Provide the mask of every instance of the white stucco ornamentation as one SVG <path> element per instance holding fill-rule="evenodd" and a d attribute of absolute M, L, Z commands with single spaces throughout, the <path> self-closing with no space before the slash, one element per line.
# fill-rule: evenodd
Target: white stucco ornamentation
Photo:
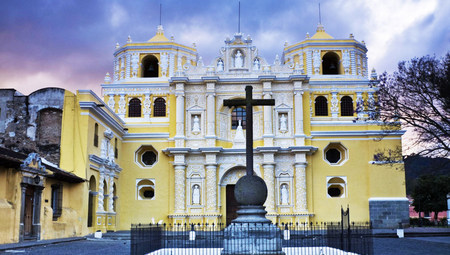
<path fill-rule="evenodd" d="M 115 112 L 115 105 L 114 94 L 109 94 L 108 105 L 109 108 Z"/>
<path fill-rule="evenodd" d="M 167 75 L 168 68 L 169 64 L 168 59 L 168 54 L 166 53 L 161 53 L 160 57 L 160 61 L 159 64 L 161 68 L 161 76 L 166 77 Z"/>
<path fill-rule="evenodd" d="M 151 105 L 150 94 L 146 93 L 145 96 L 143 104 L 143 110 L 144 118 L 150 118 L 151 112 Z"/>
<path fill-rule="evenodd" d="M 296 204 L 295 208 L 297 212 L 303 212 L 307 211 L 307 207 L 306 188 L 306 165 L 304 164 L 296 164 L 295 167 L 295 172 L 296 192 Z"/>
<path fill-rule="evenodd" d="M 119 101 L 118 105 L 119 103 L 118 114 L 124 115 L 122 116 L 123 118 L 126 112 L 126 107 L 125 96 L 126 95 L 122 94 L 121 93 Z"/>
<path fill-rule="evenodd" d="M 217 169 L 216 165 L 207 165 L 206 168 L 207 169 L 206 190 L 207 208 L 206 208 L 208 212 L 216 212 L 217 210 L 217 199 L 216 190 L 217 192 L 216 186 L 217 188 L 216 179 L 216 169 Z"/>
<path fill-rule="evenodd" d="M 108 191 L 109 191 L 108 202 L 108 211 L 110 212 L 114 212 L 114 175 L 111 173 L 109 177 L 109 181 L 108 186 L 110 187 Z"/>
<path fill-rule="evenodd" d="M 98 200 L 98 204 L 97 211 L 99 212 L 103 212 L 104 210 L 104 182 L 105 178 L 104 173 L 105 170 L 103 166 L 102 167 L 100 173 L 99 183 Z"/>
<path fill-rule="evenodd" d="M 263 165 L 264 173 L 264 180 L 266 183 L 268 191 L 267 196 L 267 198 L 265 204 L 266 207 L 268 212 L 274 212 L 275 208 L 274 189 L 274 165 L 272 164 L 265 164 Z"/>
<path fill-rule="evenodd" d="M 183 213 L 185 210 L 185 199 L 186 201 L 185 192 L 186 194 L 185 185 L 185 166 L 182 166 L 179 165 L 175 166 L 175 213 Z"/>
<path fill-rule="evenodd" d="M 348 75 L 350 71 L 350 55 L 348 51 L 349 50 L 344 50 L 343 53 L 342 62 L 344 69 L 346 75 Z"/>
<path fill-rule="evenodd" d="M 368 102 L 368 111 L 369 117 L 372 121 L 373 120 L 377 119 L 377 115 L 376 102 L 374 97 L 374 93 L 373 92 L 369 92 L 368 95 L 367 104 Z"/>
<path fill-rule="evenodd" d="M 332 92 L 332 96 L 331 101 L 330 99 L 331 104 L 330 108 L 331 112 L 333 118 L 337 118 L 338 117 L 339 107 L 339 100 L 337 94 L 337 92 Z"/>
<path fill-rule="evenodd" d="M 357 117 L 360 121 L 361 120 L 364 118 L 364 101 L 362 96 L 362 92 L 357 92 L 356 107 Z"/>
<path fill-rule="evenodd" d="M 320 56 L 320 51 L 318 50 L 314 50 L 313 53 L 313 62 L 314 72 L 315 74 L 319 74 L 320 73 L 320 69 L 321 63 L 322 62 Z"/>
<path fill-rule="evenodd" d="M 139 66 L 139 54 L 137 53 L 133 53 L 131 56 L 131 60 L 132 74 L 132 78 L 136 78 L 138 74 Z"/>

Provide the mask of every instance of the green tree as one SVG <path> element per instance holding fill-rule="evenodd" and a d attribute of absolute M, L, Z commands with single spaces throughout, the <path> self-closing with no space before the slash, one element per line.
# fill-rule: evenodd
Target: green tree
<path fill-rule="evenodd" d="M 447 210 L 447 200 L 446 196 L 450 191 L 450 176 L 423 175 L 419 178 L 415 187 L 412 193 L 412 197 L 414 200 L 412 205 L 415 207 L 415 211 L 419 213 L 422 212 L 428 213 L 433 211 L 435 213 L 434 218 L 437 222 L 437 216 L 438 212 Z"/>
<path fill-rule="evenodd" d="M 384 73 L 380 76 L 377 95 L 378 101 L 377 110 L 370 115 L 379 120 L 380 120 L 387 134 L 398 131 L 401 125 L 402 129 L 412 130 L 414 135 L 411 146 L 413 147 L 416 154 L 424 156 L 439 156 L 446 157 L 450 156 L 450 54 L 449 52 L 441 59 L 431 56 L 426 56 L 399 63 L 398 70 L 391 75 Z M 389 160 L 389 155 L 385 154 L 377 156 L 386 156 Z"/>

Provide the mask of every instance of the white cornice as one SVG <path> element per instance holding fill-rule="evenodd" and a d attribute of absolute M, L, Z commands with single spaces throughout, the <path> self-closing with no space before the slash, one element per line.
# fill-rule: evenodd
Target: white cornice
<path fill-rule="evenodd" d="M 106 104 L 101 105 L 101 106 L 94 102 L 79 102 L 80 108 L 84 110 L 89 110 L 89 112 L 93 114 L 108 125 L 108 127 L 112 128 L 115 132 L 121 136 L 123 136 L 124 132 L 123 127 L 125 123 L 114 113 L 106 106 Z M 103 108 L 107 108 L 106 112 Z M 112 115 L 117 118 L 116 119 L 111 116 Z"/>

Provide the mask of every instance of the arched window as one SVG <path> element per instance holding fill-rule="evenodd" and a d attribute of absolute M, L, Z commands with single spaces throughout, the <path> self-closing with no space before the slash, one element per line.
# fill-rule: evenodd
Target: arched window
<path fill-rule="evenodd" d="M 114 156 L 117 160 L 118 156 L 118 151 L 117 138 L 115 138 L 114 149 Z"/>
<path fill-rule="evenodd" d="M 154 108 L 153 116 L 156 117 L 165 117 L 166 115 L 166 103 L 164 99 L 162 98 L 158 98 L 154 101 L 154 105 L 153 110 Z"/>
<path fill-rule="evenodd" d="M 325 75 L 329 74 L 330 75 L 336 74 L 340 74 L 340 60 L 338 55 L 334 52 L 329 52 L 325 54 L 322 59 L 322 73 Z"/>
<path fill-rule="evenodd" d="M 136 186 L 137 190 L 137 199 L 140 200 L 149 200 L 154 199 L 155 195 L 155 185 L 153 180 L 147 179 L 138 179 L 137 182 Z"/>
<path fill-rule="evenodd" d="M 237 107 L 233 109 L 231 119 L 231 128 L 236 130 L 239 125 L 239 120 L 241 121 L 241 125 L 243 129 L 246 129 L 246 109 L 242 107 Z"/>
<path fill-rule="evenodd" d="M 144 57 L 142 61 L 142 73 L 141 71 L 142 77 L 159 77 L 159 69 L 158 60 L 155 56 L 151 55 L 147 55 L 149 56 Z"/>
<path fill-rule="evenodd" d="M 88 207 L 88 214 L 87 225 L 88 227 L 92 227 L 93 219 L 95 214 L 94 199 L 94 195 L 96 191 L 96 181 L 94 176 L 91 176 L 90 180 L 89 181 L 89 188 Z"/>
<path fill-rule="evenodd" d="M 104 180 L 103 185 L 103 207 L 104 211 L 108 211 L 108 204 L 107 206 L 108 200 L 108 190 L 106 180 Z"/>
<path fill-rule="evenodd" d="M 99 124 L 95 123 L 94 134 L 94 146 L 97 147 L 98 147 L 98 142 L 99 138 L 98 133 L 98 125 Z"/>
<path fill-rule="evenodd" d="M 343 96 L 340 103 L 341 109 L 341 116 L 353 116 L 354 111 L 353 110 L 353 101 L 351 97 L 349 96 Z"/>
<path fill-rule="evenodd" d="M 315 100 L 315 116 L 328 116 L 328 106 L 327 99 L 323 96 L 318 96 Z"/>
<path fill-rule="evenodd" d="M 118 197 L 117 196 L 116 184 L 114 182 L 113 187 L 113 211 L 116 212 L 117 210 L 116 208 L 118 207 L 116 206 Z"/>
<path fill-rule="evenodd" d="M 328 197 L 335 198 L 339 198 L 346 197 L 346 178 L 344 177 L 328 177 L 327 187 L 327 191 Z"/>
<path fill-rule="evenodd" d="M 141 102 L 138 98 L 134 98 L 130 100 L 128 110 L 128 117 L 141 117 Z"/>

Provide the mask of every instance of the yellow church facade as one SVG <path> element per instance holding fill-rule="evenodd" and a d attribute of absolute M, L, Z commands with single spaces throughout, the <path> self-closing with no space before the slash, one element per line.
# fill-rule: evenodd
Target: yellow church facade
<path fill-rule="evenodd" d="M 176 43 L 174 39 L 165 37 L 163 27 L 159 26 L 156 35 L 146 42 L 133 42 L 131 38 L 122 46 L 117 45 L 114 54 L 114 70 L 106 76 L 102 88 L 103 99 L 89 90 L 79 90 L 74 94 L 67 91 L 61 94 L 59 158 L 53 161 L 58 170 L 71 175 L 70 184 L 64 185 L 60 222 L 66 214 L 77 219 L 76 230 L 68 233 L 69 226 L 62 225 L 58 237 L 85 235 L 99 230 L 103 232 L 129 229 L 132 223 L 230 223 L 236 216 L 237 205 L 233 193 L 236 182 L 245 172 L 245 128 L 253 128 L 254 140 L 254 173 L 265 180 L 268 190 L 268 197 L 265 204 L 268 218 L 279 223 L 340 221 L 340 208 L 349 206 L 351 213 L 351 221 L 372 221 L 374 227 L 394 227 L 408 221 L 408 204 L 405 193 L 404 172 L 400 163 L 394 167 L 373 160 L 377 152 L 401 145 L 401 131 L 385 133 L 376 118 L 376 73 L 369 74 L 365 44 L 354 39 L 353 34 L 346 39 L 333 39 L 320 24 L 316 33 L 293 45 L 285 45 L 281 57 L 276 56 L 274 63 L 267 62 L 250 37 L 239 33 L 226 39 L 217 56 L 209 64 L 205 64 L 195 48 Z M 258 106 L 253 109 L 253 126 L 247 126 L 244 107 L 227 108 L 222 104 L 225 99 L 245 98 L 245 86 L 253 86 L 253 98 L 275 99 L 275 106 Z M 19 208 L 25 204 L 15 196 L 0 190 L 4 203 L 16 197 L 14 203 Z M 42 174 L 42 185 L 44 193 L 51 189 L 52 179 Z M 13 225 L 10 230 L 16 237 L 0 242 L 18 241 L 21 234 Z M 41 226 L 40 232 L 57 233 L 48 226 Z M 17 177 L 16 186 L 24 182 L 23 177 Z M 0 210 L 9 210 L 7 205 L 0 204 Z M 41 202 L 52 210 L 52 203 Z M 10 209 L 17 219 L 20 213 Z M 55 238 L 49 234 L 38 238 Z M 44 209 L 39 214 L 44 217 Z"/>

